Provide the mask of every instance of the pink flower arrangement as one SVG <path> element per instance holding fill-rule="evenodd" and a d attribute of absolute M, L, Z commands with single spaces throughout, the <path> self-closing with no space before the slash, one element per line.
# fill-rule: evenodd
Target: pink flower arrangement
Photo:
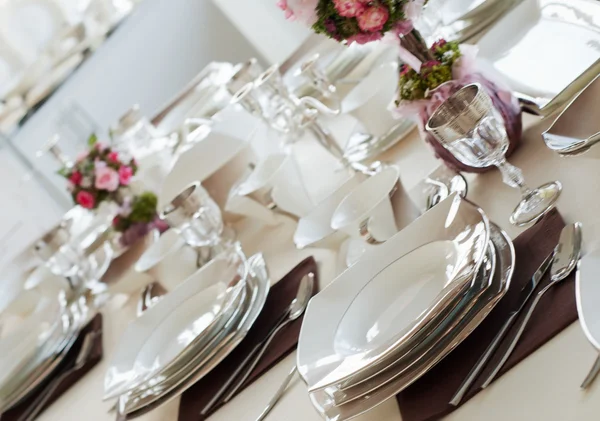
<path fill-rule="evenodd" d="M 299 20 L 311 27 L 315 32 L 324 34 L 338 41 L 344 41 L 349 44 L 354 42 L 362 44 L 380 39 L 387 33 L 404 34 L 412 29 L 412 19 L 418 18 L 418 13 L 426 0 L 279 0 L 277 4 L 285 13 L 286 18 L 293 20 Z"/>
<path fill-rule="evenodd" d="M 133 159 L 122 161 L 120 155 L 108 145 L 98 142 L 94 135 L 88 141 L 89 149 L 79 154 L 75 163 L 72 167 L 64 168 L 58 172 L 68 180 L 68 188 L 75 203 L 87 209 L 95 209 L 104 201 L 118 201 L 120 197 L 125 195 L 120 190 L 130 184 L 133 177 L 137 171 L 137 163 Z"/>

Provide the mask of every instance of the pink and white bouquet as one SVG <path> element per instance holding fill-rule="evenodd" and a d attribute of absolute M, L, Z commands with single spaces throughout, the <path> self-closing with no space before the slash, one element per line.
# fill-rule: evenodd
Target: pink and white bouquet
<path fill-rule="evenodd" d="M 97 136 L 93 135 L 88 139 L 88 149 L 79 155 L 72 166 L 64 167 L 58 173 L 67 179 L 67 187 L 75 203 L 86 209 L 95 210 L 103 203 L 111 202 L 119 205 L 118 213 L 113 222 L 114 229 L 123 234 L 121 240 L 124 245 L 129 245 L 144 235 L 153 228 L 165 229 L 164 225 L 157 216 L 157 196 L 151 192 L 144 192 L 138 195 L 132 192 L 130 185 L 138 169 L 138 164 L 134 158 L 116 150 L 109 145 L 98 141 Z"/>
<path fill-rule="evenodd" d="M 129 186 L 138 168 L 135 159 L 123 156 L 106 144 L 98 141 L 96 136 L 92 135 L 88 141 L 89 148 L 78 156 L 74 165 L 70 167 L 61 169 L 59 173 L 67 179 L 67 187 L 71 194 L 75 203 L 87 209 L 97 209 L 102 202 L 110 200 L 118 202 L 120 197 L 120 189 Z"/>
<path fill-rule="evenodd" d="M 323 34 L 338 41 L 344 41 L 348 43 L 356 42 L 362 44 L 381 39 L 386 33 L 390 32 L 399 34 L 409 32 L 412 28 L 411 20 L 414 16 L 415 6 L 422 7 L 424 0 L 285 0 L 280 0 L 277 4 L 285 12 L 288 19 L 297 20 L 311 27 L 317 33 Z"/>

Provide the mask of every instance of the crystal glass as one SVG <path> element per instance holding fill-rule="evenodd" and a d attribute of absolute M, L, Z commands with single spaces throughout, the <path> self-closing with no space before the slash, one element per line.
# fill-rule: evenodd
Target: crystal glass
<path fill-rule="evenodd" d="M 229 92 L 233 95 L 247 84 L 252 83 L 262 74 L 264 70 L 255 57 L 244 63 L 237 65 L 234 69 L 235 72 L 226 85 Z"/>
<path fill-rule="evenodd" d="M 299 77 L 303 76 L 309 79 L 312 85 L 323 98 L 334 100 L 339 106 L 339 97 L 337 94 L 337 88 L 329 79 L 326 74 L 322 70 L 318 68 L 317 64 L 321 56 L 317 53 L 302 63 L 293 76 Z"/>
<path fill-rule="evenodd" d="M 199 265 L 205 263 L 219 253 L 229 244 L 223 240 L 224 225 L 219 207 L 204 189 L 199 182 L 194 182 L 188 186 L 165 206 L 161 213 L 160 217 L 164 220 L 183 237 L 187 244 L 195 248 L 199 254 Z"/>
<path fill-rule="evenodd" d="M 507 162 L 505 156 L 509 146 L 509 141 L 502 117 L 494 107 L 491 99 L 480 84 L 474 83 L 464 87 L 450 97 L 432 114 L 427 123 L 426 130 L 430 133 L 463 164 L 474 167 L 496 166 L 501 171 L 504 183 L 521 191 L 522 198 L 510 217 L 510 222 L 518 226 L 523 226 L 536 221 L 554 207 L 562 189 L 560 182 L 556 181 L 545 184 L 535 189 L 531 189 L 526 185 L 521 170 Z"/>

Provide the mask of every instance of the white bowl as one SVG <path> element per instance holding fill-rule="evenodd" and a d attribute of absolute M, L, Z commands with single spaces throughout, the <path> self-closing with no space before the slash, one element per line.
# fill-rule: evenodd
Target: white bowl
<path fill-rule="evenodd" d="M 197 270 L 197 254 L 192 248 L 187 246 L 185 242 L 178 233 L 173 230 L 169 230 L 164 233 L 144 252 L 135 265 L 135 270 L 140 273 L 146 273 L 158 281 L 169 291 L 173 289 Z"/>
<path fill-rule="evenodd" d="M 342 200 L 355 188 L 359 185 L 364 178 L 362 175 L 355 175 L 344 183 L 328 197 L 320 203 L 309 213 L 300 219 L 294 235 L 294 242 L 299 249 L 307 247 L 318 247 L 333 248 L 340 244 L 339 243 L 346 235 L 337 231 L 331 227 L 331 222 L 334 212 Z"/>
<path fill-rule="evenodd" d="M 393 99 L 398 82 L 398 76 L 397 63 L 387 63 L 375 69 L 346 95 L 341 104 L 341 109 L 343 113 L 350 113 L 360 121 L 373 136 L 381 136 L 388 132 L 390 128 L 398 124 L 398 120 L 396 120 L 388 110 L 388 106 Z"/>
<path fill-rule="evenodd" d="M 271 200 L 279 207 L 285 211 L 301 217 L 305 215 L 312 209 L 313 205 L 304 185 L 298 166 L 293 156 L 279 153 L 270 155 L 260 161 L 244 182 L 238 185 L 235 192 L 238 196 L 247 196 L 263 204 Z"/>
<path fill-rule="evenodd" d="M 375 243 L 384 241 L 394 235 L 398 230 L 390 196 L 399 182 L 399 168 L 394 166 L 389 166 L 367 179 L 354 189 L 343 199 L 334 212 L 331 221 L 331 228 L 335 230 L 341 230 L 354 238 L 362 238 Z"/>

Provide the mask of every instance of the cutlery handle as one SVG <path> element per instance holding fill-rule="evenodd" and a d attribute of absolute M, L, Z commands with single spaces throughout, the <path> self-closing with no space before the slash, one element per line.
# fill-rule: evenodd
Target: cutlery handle
<path fill-rule="evenodd" d="M 235 381 L 262 348 L 264 343 L 270 339 L 278 330 L 280 326 L 284 323 L 288 315 L 287 311 L 281 317 L 265 339 L 254 347 L 242 362 L 212 398 L 205 406 L 202 410 L 200 414 L 205 415 L 208 413 L 230 388 Z"/>
<path fill-rule="evenodd" d="M 256 354 L 260 348 L 257 346 L 252 350 L 237 368 L 222 386 L 213 397 L 205 406 L 202 410 L 200 414 L 204 416 L 211 410 L 220 399 L 227 391 L 242 372 L 247 365 Z"/>
<path fill-rule="evenodd" d="M 267 416 L 284 394 L 289 384 L 293 378 L 296 373 L 297 367 L 295 364 L 292 369 L 288 374 L 271 400 L 267 405 L 263 411 L 255 421 L 260 421 L 264 420 L 266 416 Z"/>
<path fill-rule="evenodd" d="M 537 294 L 526 315 L 520 323 L 518 331 L 512 340 L 509 347 L 504 353 L 502 358 L 493 371 L 482 385 L 482 388 L 486 388 L 493 381 L 512 353 L 524 331 L 530 319 L 534 312 L 537 305 L 543 296 L 555 283 L 551 283 Z"/>
<path fill-rule="evenodd" d="M 473 383 L 477 378 L 491 357 L 494 353 L 519 314 L 520 313 L 516 311 L 511 313 L 509 317 L 481 356 L 466 377 L 452 398 L 450 405 L 457 406 L 463 398 L 465 394 L 470 388 Z"/>
<path fill-rule="evenodd" d="M 28 411 L 23 414 L 19 421 L 33 421 L 41 412 L 44 408 L 46 404 L 49 400 L 58 387 L 65 378 L 75 370 L 68 370 L 60 375 L 52 381 L 49 385 L 36 399 L 33 403 L 28 409 Z"/>
<path fill-rule="evenodd" d="M 266 340 L 260 348 L 260 349 L 251 362 L 248 366 L 244 373 L 239 379 L 235 386 L 231 389 L 224 399 L 224 403 L 227 403 L 237 392 L 245 382 L 252 372 L 262 357 L 277 334 L 291 322 L 291 319 L 287 319 L 286 321 L 278 326 Z"/>
<path fill-rule="evenodd" d="M 581 389 L 587 389 L 594 381 L 600 371 L 600 356 L 598 356 L 588 374 L 581 385 Z"/>

